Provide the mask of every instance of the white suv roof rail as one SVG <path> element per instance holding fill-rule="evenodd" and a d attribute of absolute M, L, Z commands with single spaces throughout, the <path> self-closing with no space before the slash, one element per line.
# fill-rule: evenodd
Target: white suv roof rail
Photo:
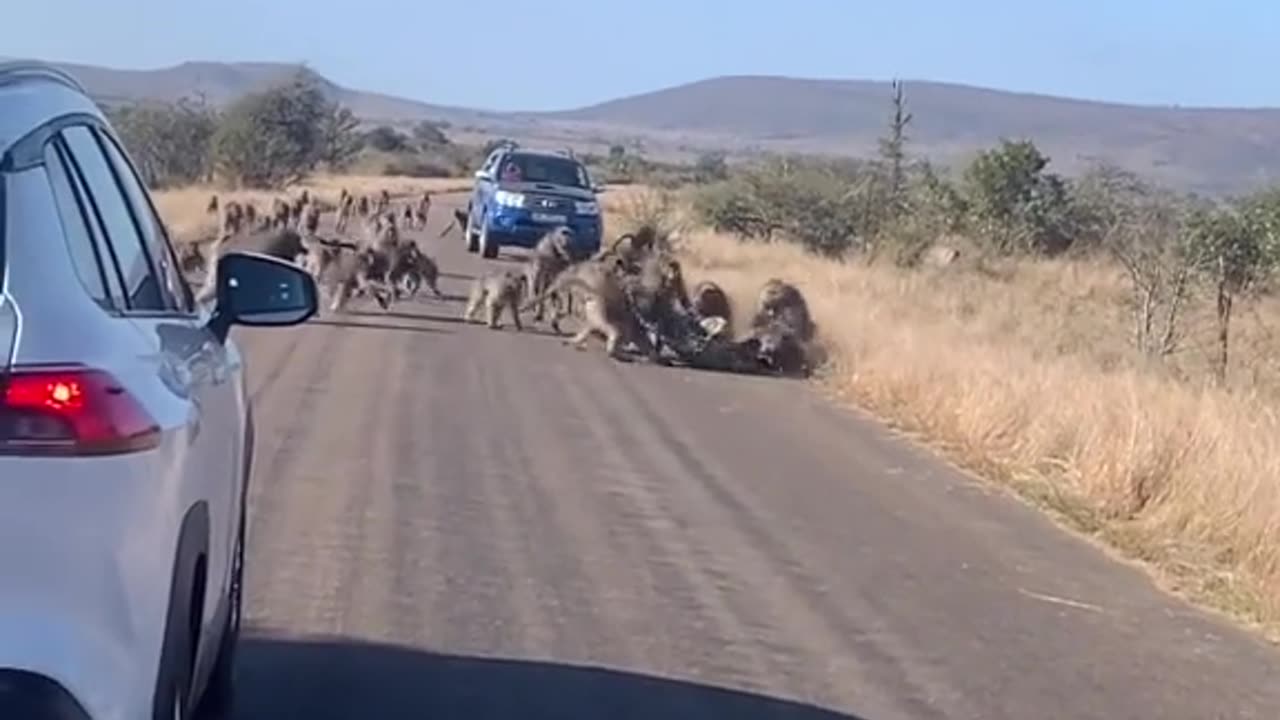
<path fill-rule="evenodd" d="M 0 61 L 0 84 L 7 84 L 24 78 L 37 77 L 62 84 L 82 94 L 89 95 L 88 91 L 72 74 L 49 63 L 35 60 L 12 60 L 10 61 Z"/>

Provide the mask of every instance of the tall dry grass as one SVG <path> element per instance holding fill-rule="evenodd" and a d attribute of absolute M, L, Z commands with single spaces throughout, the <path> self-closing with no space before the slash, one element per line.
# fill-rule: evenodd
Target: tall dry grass
<path fill-rule="evenodd" d="M 1249 384 L 1268 375 L 1274 355 L 1269 317 L 1280 317 L 1274 302 L 1250 309 L 1237 322 L 1237 375 L 1244 378 L 1234 390 L 1216 389 L 1187 380 L 1193 361 L 1179 374 L 1146 366 L 1129 351 L 1125 287 L 1117 270 L 1103 263 L 1077 262 L 1011 263 L 982 272 L 962 267 L 920 271 L 821 260 L 785 244 L 746 244 L 702 229 L 686 233 L 681 251 L 690 281 L 711 278 L 723 286 L 739 308 L 751 307 L 760 284 L 774 275 L 794 281 L 805 291 L 833 360 L 820 379 L 834 394 L 931 443 L 962 464 L 1013 489 L 1068 524 L 1149 565 L 1165 586 L 1273 632 L 1280 627 L 1280 420 L 1266 398 L 1280 396 L 1274 389 Z"/>

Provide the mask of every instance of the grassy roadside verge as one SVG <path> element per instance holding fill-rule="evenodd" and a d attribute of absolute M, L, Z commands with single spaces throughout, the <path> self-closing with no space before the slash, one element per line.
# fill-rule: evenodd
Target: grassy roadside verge
<path fill-rule="evenodd" d="M 823 260 L 790 245 L 745 243 L 704 229 L 683 233 L 681 249 L 689 282 L 710 278 L 723 286 L 739 308 L 751 308 L 759 286 L 772 275 L 793 280 L 805 291 L 833 360 L 818 382 L 839 399 L 865 410 L 938 450 L 955 463 L 1014 492 L 1066 526 L 1147 567 L 1161 586 L 1276 639 L 1280 634 L 1280 420 L 1260 389 L 1197 387 L 1167 373 L 1124 361 L 1125 316 L 1123 287 L 1113 266 L 1085 261 L 1010 262 L 999 268 L 913 270 Z M 1270 306 L 1253 309 L 1257 326 L 1245 328 L 1246 345 L 1266 335 Z M 627 224 L 626 210 L 611 207 L 611 228 Z"/>

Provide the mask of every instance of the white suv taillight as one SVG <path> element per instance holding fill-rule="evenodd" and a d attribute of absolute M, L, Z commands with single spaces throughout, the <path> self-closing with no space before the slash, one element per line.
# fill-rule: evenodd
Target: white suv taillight
<path fill-rule="evenodd" d="M 159 426 L 136 399 L 111 375 L 105 371 L 77 366 L 15 367 L 0 377 L 0 455 L 73 456 L 118 454 L 147 450 L 159 445 L 161 433 Z"/>

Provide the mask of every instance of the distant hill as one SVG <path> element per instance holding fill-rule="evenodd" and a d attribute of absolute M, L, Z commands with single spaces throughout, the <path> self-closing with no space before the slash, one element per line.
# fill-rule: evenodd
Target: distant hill
<path fill-rule="evenodd" d="M 1112 104 L 921 81 L 905 83 L 907 104 L 914 117 L 908 132 L 916 152 L 955 160 L 1004 138 L 1031 138 L 1051 155 L 1060 171 L 1074 172 L 1101 158 L 1177 186 L 1211 192 L 1232 191 L 1262 183 L 1280 182 L 1280 109 L 1199 109 Z M 733 137 L 758 145 L 821 152 L 874 152 L 876 138 L 884 133 L 890 111 L 890 83 L 853 80 L 814 80 L 739 75 L 712 79 L 544 116 L 553 119 L 648 129 L 678 130 L 708 136 Z"/>
<path fill-rule="evenodd" d="M 78 78 L 99 102 L 110 103 L 144 100 L 172 101 L 199 94 L 214 105 L 223 105 L 247 93 L 264 88 L 297 72 L 303 66 L 281 63 L 255 63 L 186 62 L 172 67 L 149 70 L 120 69 L 65 63 L 54 63 Z M 312 71 L 330 97 L 348 106 L 362 118 L 400 122 L 427 119 L 448 119 L 462 121 L 483 121 L 489 114 L 473 110 L 435 105 L 387 95 L 345 88 Z"/>
<path fill-rule="evenodd" d="M 615 141 L 641 142 L 650 153 L 690 155 L 708 148 L 739 153 L 783 151 L 862 155 L 874 152 L 876 138 L 883 133 L 890 111 L 890 84 L 858 80 L 818 80 L 763 76 L 720 77 L 561 112 L 504 113 L 445 106 L 347 88 L 318 76 L 330 96 L 348 105 L 359 117 L 378 122 L 449 121 L 466 137 L 503 134 L 523 140 L 538 140 L 599 148 Z M 1209 109 L 1124 105 L 921 81 L 906 83 L 907 102 L 912 115 L 909 151 L 943 163 L 960 161 L 1003 138 L 1031 138 L 1051 156 L 1055 169 L 1073 175 L 1099 159 L 1120 165 L 1175 187 L 1209 193 L 1236 192 L 1280 180 L 1280 109 Z M 299 69 L 289 64 L 188 62 L 156 70 L 123 70 L 81 65 L 61 64 L 83 81 L 98 100 L 109 103 L 144 99 L 171 100 L 198 92 L 217 105 L 267 85 Z"/>

